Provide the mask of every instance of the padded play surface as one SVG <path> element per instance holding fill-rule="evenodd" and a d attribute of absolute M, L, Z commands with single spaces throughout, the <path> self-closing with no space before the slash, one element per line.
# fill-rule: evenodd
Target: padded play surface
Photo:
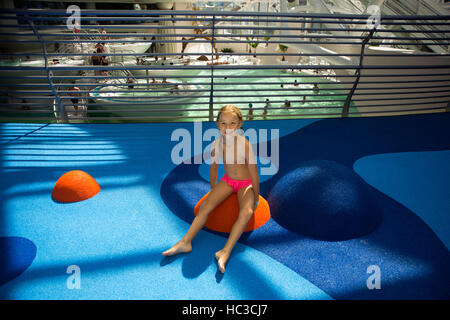
<path fill-rule="evenodd" d="M 192 253 L 166 258 L 160 254 L 181 238 L 194 218 L 194 206 L 209 190 L 208 165 L 194 161 L 198 151 L 194 149 L 195 132 L 193 123 L 123 124 L 0 124 L 0 213 L 0 294 L 2 299 L 314 299 L 450 299 L 450 113 L 361 118 L 247 121 L 244 129 L 266 130 L 269 153 L 275 142 L 279 145 L 279 163 L 275 175 L 260 175 L 261 196 L 269 202 L 271 218 L 261 227 L 243 234 L 227 263 L 225 275 L 219 272 L 213 254 L 224 246 L 227 234 L 204 228 L 194 240 Z M 101 188 L 99 192 L 84 201 L 66 203 L 54 200 L 51 193 L 61 175 L 73 170 L 80 170 L 89 174 Z M 177 129 L 184 129 L 192 135 L 192 151 L 182 156 L 191 163 L 173 163 L 171 154 L 178 141 L 171 141 L 171 135 Z M 258 157 L 260 171 L 270 166 L 264 157 Z M 215 128 L 215 123 L 203 122 L 202 129 Z M 270 129 L 279 129 L 278 141 L 270 133 Z"/>

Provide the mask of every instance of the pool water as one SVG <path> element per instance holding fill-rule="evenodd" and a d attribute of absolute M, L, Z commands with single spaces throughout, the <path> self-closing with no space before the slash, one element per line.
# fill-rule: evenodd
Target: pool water
<path fill-rule="evenodd" d="M 252 103 L 254 119 L 273 119 L 288 118 L 292 114 L 299 114 L 302 116 L 318 114 L 340 113 L 347 95 L 341 94 L 346 90 L 333 90 L 334 88 L 343 89 L 342 85 L 337 82 L 322 78 L 318 82 L 319 90 L 314 91 L 313 78 L 307 77 L 302 77 L 302 73 L 297 73 L 299 77 L 282 77 L 288 75 L 296 75 L 292 73 L 283 72 L 280 70 L 235 70 L 215 72 L 215 75 L 223 75 L 223 79 L 217 79 L 216 82 L 229 83 L 225 85 L 214 85 L 214 90 L 229 89 L 237 89 L 246 91 L 238 91 L 215 92 L 214 100 L 216 109 L 222 105 L 230 103 L 234 104 L 243 110 L 246 116 L 248 113 L 249 104 Z M 264 108 L 266 104 L 266 99 L 269 99 L 270 104 L 267 109 L 267 113 L 266 117 L 263 116 Z M 286 100 L 290 102 L 290 107 L 283 107 Z M 237 76 L 242 76 L 237 78 L 225 78 L 230 75 Z M 356 108 L 352 108 L 351 112 L 357 112 Z M 245 97 L 234 97 L 237 95 L 242 95 Z M 298 85 L 294 86 L 295 79 Z M 279 83 L 283 83 L 283 88 Z M 328 94 L 334 94 L 329 97 Z"/>
<path fill-rule="evenodd" d="M 224 104 L 233 104 L 241 109 L 246 120 L 294 118 L 301 118 L 310 116 L 331 117 L 336 117 L 329 114 L 340 114 L 346 97 L 345 90 L 335 90 L 344 88 L 340 83 L 323 77 L 317 80 L 319 90 L 315 91 L 313 81 L 318 78 L 304 77 L 305 73 L 293 73 L 280 70 L 221 70 L 214 70 L 214 80 L 213 85 L 214 93 L 213 97 L 214 116 Z M 200 92 L 182 92 L 170 94 L 169 93 L 145 92 L 147 80 L 141 79 L 135 84 L 133 89 L 128 89 L 128 85 L 115 87 L 105 85 L 94 89 L 93 97 L 102 98 L 102 102 L 127 103 L 149 107 L 152 103 L 179 102 L 180 106 L 168 105 L 167 108 L 180 109 L 180 112 L 175 114 L 189 117 L 185 119 L 176 118 L 172 121 L 191 121 L 208 119 L 211 79 L 201 77 L 185 78 L 178 78 L 174 76 L 166 79 L 168 82 L 180 84 L 182 80 L 184 84 L 179 86 L 179 89 L 203 90 Z M 127 114 L 115 114 L 113 110 L 111 116 L 134 116 L 143 115 L 143 113 Z M 211 70 L 203 70 L 197 76 L 211 76 Z M 263 114 L 267 98 L 271 104 L 267 107 L 267 115 Z M 253 110 L 253 118 L 249 114 L 249 106 L 251 102 Z M 290 107 L 283 107 L 286 99 L 290 102 Z M 351 107 L 350 112 L 357 113 L 356 107 Z M 116 89 L 125 91 L 116 93 L 106 91 L 112 91 Z M 182 98 L 183 95 L 190 95 L 194 98 Z M 285 77 L 288 75 L 299 75 L 295 77 Z M 167 88 L 159 88 L 159 90 L 167 90 Z M 160 104 L 157 108 L 165 108 Z M 135 97 L 132 99 L 125 99 L 128 97 Z M 169 118 L 162 121 L 171 121 Z M 293 85 L 295 80 L 298 85 Z M 98 115 L 104 117 L 104 113 Z M 130 122 L 125 120 L 120 122 Z"/>

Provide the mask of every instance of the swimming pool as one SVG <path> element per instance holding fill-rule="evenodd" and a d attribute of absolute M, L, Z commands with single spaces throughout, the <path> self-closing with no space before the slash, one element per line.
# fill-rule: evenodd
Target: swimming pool
<path fill-rule="evenodd" d="M 130 117 L 146 117 L 157 116 L 164 121 L 191 121 L 197 119 L 208 119 L 210 99 L 213 100 L 214 111 L 226 104 L 234 104 L 240 108 L 247 120 L 297 118 L 313 116 L 330 117 L 340 113 L 346 97 L 342 85 L 338 82 L 328 78 L 322 78 L 317 83 L 317 90 L 306 73 L 294 73 L 281 70 L 241 70 L 235 69 L 229 70 L 222 69 L 213 71 L 214 81 L 210 82 L 211 70 L 202 70 L 197 77 L 189 78 L 179 78 L 175 77 L 167 78 L 168 84 L 164 84 L 158 79 L 160 84 L 155 84 L 150 80 L 140 79 L 131 90 L 127 84 L 116 86 L 111 86 L 107 83 L 94 88 L 90 95 L 94 104 L 90 104 L 89 110 L 111 110 L 110 117 L 124 117 L 123 121 L 128 121 Z M 249 103 L 252 103 L 253 116 L 249 114 Z M 98 113 L 95 117 L 105 117 L 105 113 Z M 351 107 L 350 112 L 357 113 L 357 108 Z M 286 99 L 290 103 L 290 107 L 285 106 Z M 213 85 L 213 96 L 211 97 L 210 90 Z"/>

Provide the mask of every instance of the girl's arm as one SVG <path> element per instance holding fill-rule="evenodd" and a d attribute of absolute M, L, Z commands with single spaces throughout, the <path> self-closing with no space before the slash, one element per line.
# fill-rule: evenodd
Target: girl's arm
<path fill-rule="evenodd" d="M 211 153 L 211 157 L 210 174 L 210 183 L 211 189 L 213 189 L 217 183 L 218 167 L 218 163 L 217 158 L 215 152 L 215 143 L 212 144 Z"/>
<path fill-rule="evenodd" d="M 249 164 L 249 170 L 255 197 L 254 200 L 254 210 L 256 210 L 256 208 L 259 202 L 259 178 L 257 166 L 256 164 Z"/>
<path fill-rule="evenodd" d="M 212 162 L 210 166 L 210 183 L 211 189 L 213 189 L 217 183 L 218 168 L 218 164 L 214 162 Z"/>
<path fill-rule="evenodd" d="M 255 208 L 255 211 L 259 201 L 259 176 L 255 157 L 252 149 L 250 144 L 247 139 L 246 142 L 246 160 L 248 164 L 248 168 L 251 179 L 255 197 L 254 200 L 254 210 Z"/>

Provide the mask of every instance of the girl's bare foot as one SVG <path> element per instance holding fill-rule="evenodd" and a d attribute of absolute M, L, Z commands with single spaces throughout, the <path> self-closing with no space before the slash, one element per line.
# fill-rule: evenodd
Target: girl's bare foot
<path fill-rule="evenodd" d="M 217 260 L 218 266 L 221 273 L 224 273 L 225 271 L 225 266 L 230 254 L 226 251 L 222 249 L 222 250 L 219 251 L 215 253 L 215 257 Z"/>
<path fill-rule="evenodd" d="M 192 251 L 192 247 L 190 243 L 186 243 L 182 241 L 180 241 L 177 243 L 171 248 L 163 252 L 162 255 L 167 256 L 172 256 L 181 253 L 187 253 Z"/>

